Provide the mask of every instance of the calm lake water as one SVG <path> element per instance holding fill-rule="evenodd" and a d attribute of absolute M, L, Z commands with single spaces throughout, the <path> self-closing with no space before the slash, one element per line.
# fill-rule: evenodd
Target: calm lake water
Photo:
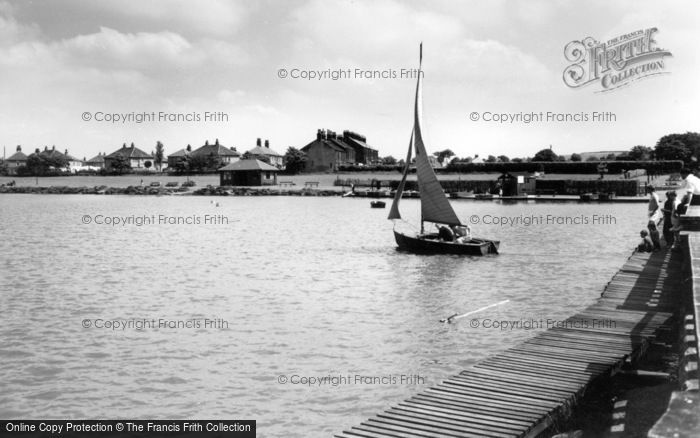
<path fill-rule="evenodd" d="M 0 323 L 0 418 L 200 418 L 257 419 L 259 437 L 327 437 L 491 355 L 533 335 L 536 331 L 471 328 L 471 316 L 449 326 L 438 320 L 508 299 L 506 304 L 472 315 L 479 320 L 564 319 L 596 299 L 609 279 L 629 256 L 646 221 L 646 204 L 505 204 L 486 202 L 453 202 L 460 217 L 490 221 L 489 216 L 521 217 L 515 226 L 473 225 L 474 235 L 502 239 L 501 255 L 493 257 L 419 256 L 397 252 L 386 210 L 371 210 L 367 199 L 295 197 L 145 197 L 58 195 L 0 195 L 0 308 L 4 311 Z M 200 328 L 95 329 L 96 320 L 200 321 Z M 101 217 L 158 216 L 187 218 L 193 224 L 100 225 Z M 297 382 L 308 376 L 350 376 L 350 382 L 309 386 Z M 522 224 L 529 218 L 549 215 L 589 224 Z M 405 199 L 401 205 L 405 218 L 417 218 L 418 201 Z M 204 224 L 205 215 L 225 215 L 229 224 Z M 390 381 L 405 374 L 423 378 L 414 384 Z M 226 321 L 229 328 L 204 327 L 204 319 Z M 355 375 L 379 379 L 369 383 L 354 383 Z M 592 224 L 594 216 L 611 215 L 606 223 Z"/>

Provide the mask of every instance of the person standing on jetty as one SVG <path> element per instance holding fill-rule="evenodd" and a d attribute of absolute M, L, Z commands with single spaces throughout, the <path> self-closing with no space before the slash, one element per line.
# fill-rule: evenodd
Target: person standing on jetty
<path fill-rule="evenodd" d="M 663 215 L 663 235 L 667 246 L 672 246 L 674 242 L 674 234 L 671 230 L 673 226 L 672 221 L 672 217 L 675 210 L 678 204 L 676 191 L 667 191 L 666 194 L 666 198 L 664 205 L 662 209 Z"/>
<path fill-rule="evenodd" d="M 691 195 L 690 200 L 690 205 L 700 205 L 700 178 L 696 177 L 690 170 L 689 168 L 683 168 L 680 172 L 681 177 L 684 181 L 682 188 L 684 191 L 684 193 Z"/>
<path fill-rule="evenodd" d="M 658 195 L 655 191 L 655 187 L 652 185 L 647 186 L 647 190 L 649 194 L 648 215 L 649 222 L 654 222 L 655 226 L 658 223 L 661 217 L 660 201 Z"/>
<path fill-rule="evenodd" d="M 673 234 L 673 241 L 672 250 L 676 250 L 680 248 L 680 232 L 682 228 L 680 220 L 680 216 L 686 213 L 690 195 L 686 194 L 679 203 L 675 203 L 671 220 L 672 226 L 671 230 Z"/>

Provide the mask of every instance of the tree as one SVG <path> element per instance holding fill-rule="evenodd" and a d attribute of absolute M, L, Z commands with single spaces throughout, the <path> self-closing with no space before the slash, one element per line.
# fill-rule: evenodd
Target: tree
<path fill-rule="evenodd" d="M 190 163 L 189 165 L 190 156 L 185 156 L 174 163 L 173 169 L 174 169 L 176 173 L 188 173 L 190 170 Z"/>
<path fill-rule="evenodd" d="M 126 171 L 131 170 L 131 166 L 129 160 L 125 157 L 121 155 L 117 155 L 113 160 L 111 166 L 112 170 L 120 175 Z"/>
<path fill-rule="evenodd" d="M 284 156 L 285 169 L 286 173 L 292 174 L 296 174 L 302 172 L 305 168 L 307 160 L 306 154 L 298 149 L 293 147 L 289 147 L 286 152 Z"/>
<path fill-rule="evenodd" d="M 164 147 L 162 143 L 163 142 L 157 141 L 154 159 L 156 167 L 160 170 L 162 169 L 162 166 L 164 154 Z"/>
<path fill-rule="evenodd" d="M 496 156 L 490 155 L 484 160 L 484 162 L 491 163 L 495 163 L 497 160 Z"/>
<path fill-rule="evenodd" d="M 654 151 L 654 158 L 658 160 L 682 160 L 687 164 L 696 161 L 700 155 L 700 134 L 693 132 L 687 132 L 684 134 L 670 134 L 663 137 L 657 142 Z"/>
<path fill-rule="evenodd" d="M 518 157 L 514 158 L 511 161 L 515 163 L 522 163 L 523 161 L 523 159 Z"/>
<path fill-rule="evenodd" d="M 684 134 L 670 134 L 663 137 L 657 142 L 654 152 L 655 159 L 681 159 L 687 164 L 697 161 L 697 158 L 700 157 L 700 134 L 693 132 L 687 132 Z"/>
<path fill-rule="evenodd" d="M 189 170 L 195 172 L 201 172 L 207 170 L 209 166 L 210 160 L 209 162 L 209 157 L 200 155 L 196 155 L 190 157 L 188 161 L 189 166 Z"/>
<path fill-rule="evenodd" d="M 387 156 L 381 159 L 382 164 L 385 165 L 395 165 L 397 164 L 397 160 L 393 156 L 389 155 L 391 156 Z"/>
<path fill-rule="evenodd" d="M 507 163 L 510 162 L 510 161 L 509 157 L 504 155 L 500 155 L 499 157 L 498 155 L 498 161 L 503 163 Z"/>
<path fill-rule="evenodd" d="M 614 153 L 611 153 L 607 155 L 605 159 L 608 160 L 615 160 L 616 156 Z"/>
<path fill-rule="evenodd" d="M 449 149 L 445 149 L 445 150 L 434 152 L 433 155 L 436 156 L 439 163 L 442 164 L 444 163 L 445 159 L 448 159 L 454 156 L 455 156 L 454 152 Z"/>
<path fill-rule="evenodd" d="M 533 158 L 533 161 L 547 161 L 552 162 L 557 160 L 557 154 L 555 154 L 551 148 L 547 148 L 541 150 L 537 152 Z"/>
<path fill-rule="evenodd" d="M 598 158 L 594 156 L 589 156 L 591 157 L 588 157 L 586 161 L 588 162 L 599 161 L 599 159 Z"/>
<path fill-rule="evenodd" d="M 150 169 L 151 166 L 152 168 L 153 163 L 149 160 L 148 160 L 144 162 L 144 166 L 146 169 Z"/>
<path fill-rule="evenodd" d="M 577 153 L 573 153 L 570 158 L 570 161 L 574 162 L 578 162 L 582 161 L 582 157 L 581 155 Z"/>

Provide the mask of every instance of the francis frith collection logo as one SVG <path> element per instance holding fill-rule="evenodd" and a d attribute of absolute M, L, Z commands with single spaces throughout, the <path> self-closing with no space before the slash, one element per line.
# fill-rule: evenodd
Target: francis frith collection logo
<path fill-rule="evenodd" d="M 658 47 L 654 37 L 658 29 L 650 28 L 621 35 L 604 42 L 600 42 L 591 37 L 570 42 L 565 46 L 564 53 L 566 60 L 572 63 L 564 70 L 563 79 L 567 87 L 578 88 L 596 83 L 602 88 L 596 92 L 606 92 L 620 88 L 640 79 L 662 74 L 667 74 L 664 56 L 672 56 L 670 51 Z"/>

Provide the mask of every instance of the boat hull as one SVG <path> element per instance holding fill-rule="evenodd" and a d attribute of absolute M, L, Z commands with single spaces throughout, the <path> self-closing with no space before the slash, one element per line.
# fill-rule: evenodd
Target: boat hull
<path fill-rule="evenodd" d="M 448 242 L 439 240 L 436 233 L 417 236 L 411 236 L 394 230 L 395 239 L 400 250 L 422 254 L 448 254 L 471 255 L 478 255 L 497 254 L 500 243 L 500 241 L 476 238 L 472 238 L 470 242 L 464 243 Z"/>

